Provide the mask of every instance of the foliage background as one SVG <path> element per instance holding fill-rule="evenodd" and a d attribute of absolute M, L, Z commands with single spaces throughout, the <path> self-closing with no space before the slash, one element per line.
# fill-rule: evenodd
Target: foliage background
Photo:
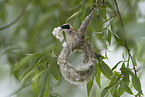
<path fill-rule="evenodd" d="M 23 9 L 26 3 L 28 2 L 25 11 L 20 19 L 16 23 L 5 29 L 0 31 L 0 75 L 1 80 L 2 84 L 1 85 L 2 89 L 8 85 L 12 86 L 6 90 L 2 90 L 4 94 L 8 94 L 20 86 L 21 82 L 20 83 L 19 72 L 12 74 L 9 79 L 6 79 L 12 71 L 15 65 L 17 65 L 27 54 L 42 53 L 49 53 L 53 52 L 57 54 L 62 50 L 61 42 L 54 37 L 51 33 L 54 27 L 60 26 L 65 23 L 65 22 L 70 16 L 76 12 L 80 11 L 80 9 L 84 10 L 68 21 L 77 30 L 83 19 L 90 13 L 93 6 L 93 0 L 37 0 L 30 0 L 30 3 L 26 0 L 0 0 L 0 28 L 14 20 Z M 133 54 L 137 61 L 138 67 L 137 65 L 138 73 L 140 80 L 144 74 L 145 52 L 144 48 L 145 46 L 145 14 L 143 9 L 145 2 L 144 0 L 117 0 L 124 25 L 125 32 L 128 46 L 131 50 L 132 56 Z M 106 8 L 106 13 L 102 7 L 101 11 L 96 13 L 95 17 L 90 24 L 88 28 L 87 36 L 87 40 L 94 45 L 95 51 L 106 57 L 105 51 L 108 55 L 108 59 L 112 62 L 105 61 L 109 66 L 111 68 L 119 61 L 123 59 L 121 54 L 124 52 L 127 58 L 127 52 L 124 47 L 119 44 L 120 42 L 116 40 L 113 36 L 113 31 L 111 36 L 110 44 L 104 42 L 104 33 L 100 34 L 107 24 L 102 24 L 103 21 L 113 15 L 114 15 L 114 9 Z M 53 89 L 52 87 L 53 95 L 56 93 L 60 94 L 63 97 L 77 97 L 80 93 L 85 95 L 82 97 L 87 97 L 87 90 L 85 85 L 78 86 L 69 84 L 67 81 L 66 82 L 60 74 L 61 83 L 57 85 L 54 85 L 58 82 L 52 77 L 52 82 L 54 82 Z M 34 91 L 31 86 L 27 86 L 15 95 L 17 97 L 25 97 L 23 96 L 32 97 L 36 97 L 38 91 Z M 95 97 L 92 95 L 99 95 L 103 88 L 108 85 L 107 81 L 102 80 L 104 79 L 108 80 L 102 75 L 101 84 L 102 89 L 99 89 L 98 85 L 94 85 L 92 90 L 91 97 Z M 122 36 L 122 32 L 120 29 L 120 23 L 117 17 L 113 17 L 115 24 L 113 25 L 115 34 L 116 33 L 120 40 L 124 41 Z M 111 3 L 113 7 L 115 6 L 112 0 L 106 0 Z M 111 52 L 105 49 L 106 45 Z M 141 80 L 141 85 L 143 85 L 143 80 Z M 130 69 L 132 65 L 130 61 Z M 6 81 L 8 83 L 2 83 Z M 76 91 L 79 91 L 78 95 Z M 58 68 L 56 64 L 54 65 Z M 24 70 L 19 70 L 22 72 Z M 28 81 L 28 85 L 30 84 Z M 145 94 L 144 89 L 143 92 Z"/>

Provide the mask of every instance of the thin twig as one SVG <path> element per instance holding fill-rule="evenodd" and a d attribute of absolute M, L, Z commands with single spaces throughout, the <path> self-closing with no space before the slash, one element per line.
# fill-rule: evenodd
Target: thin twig
<path fill-rule="evenodd" d="M 130 52 L 130 50 L 127 44 L 126 35 L 125 34 L 123 21 L 120 13 L 118 5 L 116 1 L 117 0 L 114 0 L 114 1 L 116 8 L 117 12 L 118 10 L 118 15 L 120 20 L 123 33 L 124 37 L 123 35 L 124 39 L 124 45 L 127 50 L 128 53 L 131 58 L 133 58 Z M 137 73 L 135 66 L 133 64 L 133 68 L 136 75 Z"/>
<path fill-rule="evenodd" d="M 104 0 L 102 0 L 102 2 L 101 0 L 99 4 L 97 4 L 97 5 L 93 10 L 85 19 L 82 23 L 78 31 L 82 33 L 83 35 L 86 31 L 87 27 L 92 19 L 94 15 L 94 14 L 98 8 L 102 5 Z"/>
<path fill-rule="evenodd" d="M 8 28 L 14 24 L 21 18 L 25 11 L 27 7 L 27 6 L 31 0 L 28 0 L 24 6 L 24 7 L 15 19 L 9 23 L 2 27 L 0 27 L 0 30 L 4 30 L 4 29 Z"/>
<path fill-rule="evenodd" d="M 108 21 L 115 17 L 119 12 L 118 11 L 108 19 L 103 22 L 103 24 Z"/>

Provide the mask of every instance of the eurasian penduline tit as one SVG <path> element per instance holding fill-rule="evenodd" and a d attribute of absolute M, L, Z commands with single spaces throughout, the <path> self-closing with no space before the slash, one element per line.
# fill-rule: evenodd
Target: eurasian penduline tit
<path fill-rule="evenodd" d="M 63 34 L 64 38 L 64 40 L 68 43 L 72 43 L 77 35 L 80 33 L 74 29 L 70 24 L 64 24 L 61 26 L 61 30 Z"/>

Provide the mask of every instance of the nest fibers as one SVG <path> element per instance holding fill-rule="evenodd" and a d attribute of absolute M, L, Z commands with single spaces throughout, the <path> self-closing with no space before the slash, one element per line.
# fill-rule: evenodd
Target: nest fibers
<path fill-rule="evenodd" d="M 85 42 L 82 44 L 81 42 L 77 42 L 80 41 L 76 39 L 73 43 L 67 45 L 67 47 L 63 48 L 63 49 L 60 54 L 58 58 L 58 62 L 57 63 L 59 64 L 61 73 L 62 73 L 63 77 L 71 83 L 73 84 L 77 84 L 86 83 L 90 81 L 93 77 L 95 70 L 94 58 L 94 54 L 91 49 L 89 49 L 90 47 L 88 46 L 90 45 Z M 71 54 L 74 50 L 74 49 L 76 46 L 77 44 L 77 46 L 80 45 L 80 43 L 82 47 L 80 48 L 82 48 L 81 52 L 83 53 L 83 63 L 80 65 L 76 67 L 75 67 L 71 64 L 68 62 L 68 59 Z"/>

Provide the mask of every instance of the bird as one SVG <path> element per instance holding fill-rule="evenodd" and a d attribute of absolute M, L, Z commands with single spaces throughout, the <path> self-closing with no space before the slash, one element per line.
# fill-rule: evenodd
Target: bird
<path fill-rule="evenodd" d="M 67 23 L 68 24 L 64 24 L 61 26 L 61 30 L 63 33 L 64 39 L 68 44 L 73 42 L 75 39 L 75 37 L 77 37 L 79 33 L 78 31 L 74 29 L 71 25 Z"/>

